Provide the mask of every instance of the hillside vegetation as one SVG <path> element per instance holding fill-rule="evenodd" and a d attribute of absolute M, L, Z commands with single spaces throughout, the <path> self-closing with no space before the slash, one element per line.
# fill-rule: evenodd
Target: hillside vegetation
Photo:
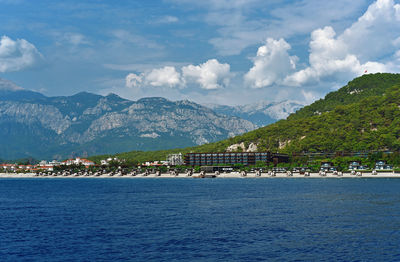
<path fill-rule="evenodd" d="M 313 115 L 325 112 L 331 111 L 340 105 L 346 105 L 359 102 L 362 99 L 374 96 L 380 96 L 384 94 L 388 88 L 400 83 L 400 74 L 377 73 L 379 74 L 369 74 L 356 78 L 348 83 L 347 85 L 334 92 L 329 93 L 323 98 L 299 110 L 294 114 L 290 115 L 288 119 L 296 119 L 313 116 Z"/>
<path fill-rule="evenodd" d="M 235 144 L 244 143 L 246 147 L 251 143 L 257 144 L 259 151 L 269 150 L 273 152 L 293 153 L 291 152 L 346 151 L 387 150 L 400 150 L 400 74 L 373 74 L 360 77 L 355 79 L 339 90 L 328 94 L 324 99 L 319 100 L 289 116 L 287 120 L 283 120 L 262 128 L 228 139 L 218 142 L 190 148 L 162 151 L 140 152 L 131 152 L 119 154 L 119 158 L 134 159 L 140 161 L 149 160 L 164 159 L 168 153 L 179 152 L 214 152 L 225 151 L 228 146 Z M 101 156 L 92 158 L 99 159 Z"/>

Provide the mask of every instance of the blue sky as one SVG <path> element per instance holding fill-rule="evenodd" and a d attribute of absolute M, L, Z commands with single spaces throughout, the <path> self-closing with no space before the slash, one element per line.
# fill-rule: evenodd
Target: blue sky
<path fill-rule="evenodd" d="M 112 92 L 133 100 L 149 96 L 162 96 L 173 100 L 188 99 L 201 103 L 240 104 L 253 103 L 261 100 L 278 101 L 289 99 L 309 103 L 340 87 L 355 77 L 369 72 L 400 72 L 400 6 L 398 1 L 392 0 L 366 1 L 343 0 L 331 1 L 305 0 L 294 1 L 276 0 L 205 0 L 201 1 L 181 0 L 147 1 L 56 1 L 0 0 L 0 78 L 11 80 L 23 88 L 36 90 L 50 96 L 59 95 L 69 95 L 83 91 L 105 94 Z"/>

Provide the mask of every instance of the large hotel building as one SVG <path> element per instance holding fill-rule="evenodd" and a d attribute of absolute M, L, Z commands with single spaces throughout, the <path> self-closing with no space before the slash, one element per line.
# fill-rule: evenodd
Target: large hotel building
<path fill-rule="evenodd" d="M 205 166 L 222 164 L 231 165 L 237 164 L 250 165 L 255 165 L 258 161 L 267 162 L 272 162 L 276 164 L 280 162 L 288 162 L 288 156 L 283 154 L 276 154 L 268 152 L 221 152 L 219 153 L 190 153 L 186 154 L 184 159 L 185 165 L 194 166 Z"/>

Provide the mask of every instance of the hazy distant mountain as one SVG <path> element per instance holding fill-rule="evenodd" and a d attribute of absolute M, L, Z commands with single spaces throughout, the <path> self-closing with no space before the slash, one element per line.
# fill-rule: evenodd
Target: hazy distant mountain
<path fill-rule="evenodd" d="M 0 139 L 1 143 L 0 158 L 7 159 L 13 159 L 31 156 L 38 158 L 61 158 L 77 155 L 89 155 L 111 153 L 134 150 L 152 150 L 191 146 L 219 140 L 255 129 L 255 125 L 248 121 L 236 117 L 224 116 L 217 114 L 213 110 L 189 101 L 180 101 L 174 102 L 161 98 L 146 98 L 135 101 L 126 100 L 114 94 L 104 96 L 83 92 L 72 96 L 60 97 L 47 97 L 42 94 L 18 88 L 0 89 Z"/>
<path fill-rule="evenodd" d="M 248 120 L 259 127 L 268 125 L 282 119 L 284 119 L 292 113 L 296 112 L 296 111 L 301 108 L 305 105 L 295 101 L 270 102 L 262 101 L 257 103 L 239 106 L 231 106 L 223 105 L 207 104 L 206 106 L 212 109 L 217 113 L 222 114 L 229 116 L 233 116 Z"/>

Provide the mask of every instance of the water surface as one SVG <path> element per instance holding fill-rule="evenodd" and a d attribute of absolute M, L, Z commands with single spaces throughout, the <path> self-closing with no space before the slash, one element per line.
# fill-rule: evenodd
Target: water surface
<path fill-rule="evenodd" d="M 0 179 L 0 261 L 187 261 L 313 261 L 317 260 L 376 261 L 400 261 L 400 180 L 394 179 Z"/>

